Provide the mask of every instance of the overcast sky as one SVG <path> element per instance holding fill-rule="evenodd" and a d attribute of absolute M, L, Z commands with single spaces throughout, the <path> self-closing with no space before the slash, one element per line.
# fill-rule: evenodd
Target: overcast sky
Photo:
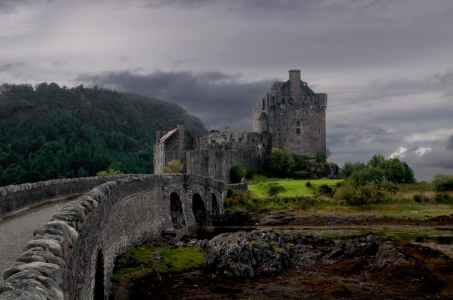
<path fill-rule="evenodd" d="M 233 131 L 252 131 L 252 106 L 261 99 L 274 80 L 287 81 L 289 69 L 300 69 L 302 78 L 315 92 L 328 94 L 327 121 L 327 146 L 334 154 L 329 158 L 341 166 L 347 161 L 367 162 L 375 152 L 387 157 L 399 157 L 413 167 L 417 180 L 429 180 L 437 173 L 453 174 L 453 1 L 417 0 L 300 1 L 292 0 L 128 0 L 76 0 L 0 0 L 0 83 L 24 83 L 53 82 L 70 87 L 82 84 L 89 86 L 97 85 L 159 98 L 179 104 L 202 120 L 208 129 L 213 125 L 223 129 L 228 122 Z"/>

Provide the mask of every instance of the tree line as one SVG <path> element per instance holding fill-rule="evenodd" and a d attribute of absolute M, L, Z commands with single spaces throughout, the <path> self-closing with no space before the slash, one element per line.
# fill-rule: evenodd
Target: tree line
<path fill-rule="evenodd" d="M 198 136 L 206 132 L 203 123 L 198 119 L 190 115 L 182 108 L 175 104 L 130 93 L 122 93 L 112 90 L 95 87 L 86 89 L 83 85 L 71 88 L 61 87 L 55 83 L 40 83 L 33 88 L 30 84 L 13 85 L 3 84 L 0 89 L 0 186 L 54 179 L 93 176 L 102 171 L 114 169 L 124 173 L 153 173 L 153 146 L 155 142 L 156 129 L 173 128 L 177 122 L 184 122 L 187 130 L 193 135 Z"/>

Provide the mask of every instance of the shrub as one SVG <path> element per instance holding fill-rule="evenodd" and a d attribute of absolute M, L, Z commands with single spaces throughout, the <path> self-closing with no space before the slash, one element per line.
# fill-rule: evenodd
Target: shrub
<path fill-rule="evenodd" d="M 255 173 L 253 170 L 247 170 L 246 173 L 246 179 L 251 179 Z"/>
<path fill-rule="evenodd" d="M 269 156 L 269 167 L 271 172 L 281 178 L 289 176 L 293 170 L 296 165 L 295 160 L 289 148 L 285 146 L 281 148 L 273 148 Z"/>
<path fill-rule="evenodd" d="M 265 192 L 270 196 L 274 196 L 281 192 L 285 191 L 285 187 L 277 183 L 268 183 L 264 188 Z"/>
<path fill-rule="evenodd" d="M 165 171 L 167 173 L 180 173 L 183 169 L 183 165 L 180 160 L 173 160 L 168 163 L 166 168 Z"/>
<path fill-rule="evenodd" d="M 389 181 L 385 181 L 381 186 L 381 187 L 389 192 L 395 194 L 398 190 L 399 192 L 399 190 L 398 186 L 393 183 Z"/>
<path fill-rule="evenodd" d="M 125 174 L 121 172 L 121 171 L 113 169 L 114 168 L 109 168 L 108 171 L 102 171 L 97 173 L 96 175 L 99 176 L 107 176 L 123 174 Z"/>
<path fill-rule="evenodd" d="M 420 203 L 424 202 L 423 201 L 423 195 L 419 194 L 415 194 L 413 197 L 415 202 Z"/>
<path fill-rule="evenodd" d="M 310 180 L 305 183 L 306 187 L 311 187 L 312 185 L 310 182 Z"/>
<path fill-rule="evenodd" d="M 437 193 L 435 197 L 435 201 L 442 204 L 453 204 L 453 197 L 451 197 L 448 193 L 444 192 L 439 192 L 441 193 Z"/>
<path fill-rule="evenodd" d="M 239 166 L 235 166 L 231 168 L 230 173 L 230 179 L 232 183 L 240 183 L 242 178 L 246 177 L 247 173 L 247 171 L 243 168 Z"/>
<path fill-rule="evenodd" d="M 325 184 L 318 186 L 317 190 L 316 190 L 315 194 L 319 196 L 324 195 L 330 197 L 332 197 L 334 192 L 332 188 L 332 187 L 329 186 Z"/>
<path fill-rule="evenodd" d="M 439 174 L 435 176 L 434 177 L 431 183 L 431 184 L 434 190 L 441 192 L 449 191 L 453 191 L 453 175 L 447 175 Z"/>
<path fill-rule="evenodd" d="M 231 207 L 235 205 L 248 205 L 252 203 L 252 195 L 249 193 L 245 193 L 241 191 L 229 190 L 227 193 L 227 197 L 225 200 L 225 207 Z"/>
<path fill-rule="evenodd" d="M 333 197 L 337 201 L 344 201 L 350 205 L 368 205 L 376 203 L 381 199 L 383 195 L 378 189 L 377 185 L 373 182 L 367 184 L 363 186 L 357 185 L 351 180 L 347 180 L 344 184 L 337 189 Z"/>

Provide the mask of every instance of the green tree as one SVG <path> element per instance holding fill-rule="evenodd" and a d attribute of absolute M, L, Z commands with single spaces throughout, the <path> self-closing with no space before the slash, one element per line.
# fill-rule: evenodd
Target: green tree
<path fill-rule="evenodd" d="M 453 175 L 449 175 L 437 174 L 439 175 L 435 175 L 431 183 L 433 189 L 440 192 L 453 191 Z"/>
<path fill-rule="evenodd" d="M 377 167 L 367 167 L 369 168 L 364 168 L 354 172 L 351 174 L 350 179 L 358 185 L 365 185 L 368 183 L 381 184 L 384 180 L 384 171 Z"/>
<path fill-rule="evenodd" d="M 379 153 L 380 154 L 374 154 L 373 156 L 367 164 L 367 167 L 377 167 L 382 163 L 386 160 L 385 159 L 383 155 Z"/>
<path fill-rule="evenodd" d="M 89 175 L 88 171 L 87 171 L 82 167 L 78 170 L 77 175 L 78 178 L 83 177 L 88 177 Z"/>
<path fill-rule="evenodd" d="M 365 168 L 366 168 L 365 164 L 358 162 L 346 162 L 340 172 L 340 177 L 346 179 L 344 178 L 349 178 L 353 173 L 361 170 Z"/>
<path fill-rule="evenodd" d="M 293 170 L 296 164 L 293 156 L 291 153 L 289 148 L 285 146 L 281 148 L 272 148 L 269 158 L 269 167 L 271 172 L 276 176 L 283 178 L 287 177 Z"/>
<path fill-rule="evenodd" d="M 239 166 L 233 166 L 230 171 L 230 179 L 232 183 L 240 183 L 243 177 L 244 178 L 245 178 L 247 174 L 247 171 L 243 168 Z"/>
<path fill-rule="evenodd" d="M 404 183 L 404 181 L 406 174 L 406 170 L 404 164 L 397 158 L 391 158 L 381 163 L 380 166 L 382 168 L 386 180 L 396 183 Z"/>

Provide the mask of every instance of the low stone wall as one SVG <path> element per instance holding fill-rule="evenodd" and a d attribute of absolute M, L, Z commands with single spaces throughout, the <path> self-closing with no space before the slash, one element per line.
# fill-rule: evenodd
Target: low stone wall
<path fill-rule="evenodd" d="M 10 268 L 4 271 L 5 286 L 0 287 L 0 300 L 13 299 L 74 299 L 95 300 L 107 298 L 115 258 L 129 248 L 158 237 L 172 226 L 170 199 L 175 192 L 181 200 L 186 226 L 194 225 L 195 221 L 192 209 L 192 201 L 194 193 L 202 196 L 208 212 L 213 205 L 211 195 L 216 195 L 217 203 L 223 205 L 224 197 L 228 189 L 247 189 L 246 182 L 232 186 L 208 177 L 184 174 L 167 175 L 137 175 L 111 181 L 96 187 L 79 198 L 73 203 L 63 208 L 61 213 L 56 215 L 42 228 L 35 231 L 34 238 L 25 246 L 22 254 Z"/>
<path fill-rule="evenodd" d="M 21 208 L 38 203 L 46 199 L 61 197 L 74 194 L 80 194 L 86 192 L 103 183 L 120 178 L 125 178 L 132 175 L 127 175 L 104 176 L 89 177 L 72 179 L 64 179 L 43 181 L 34 183 L 30 183 L 0 187 L 0 215 L 2 215 Z"/>

